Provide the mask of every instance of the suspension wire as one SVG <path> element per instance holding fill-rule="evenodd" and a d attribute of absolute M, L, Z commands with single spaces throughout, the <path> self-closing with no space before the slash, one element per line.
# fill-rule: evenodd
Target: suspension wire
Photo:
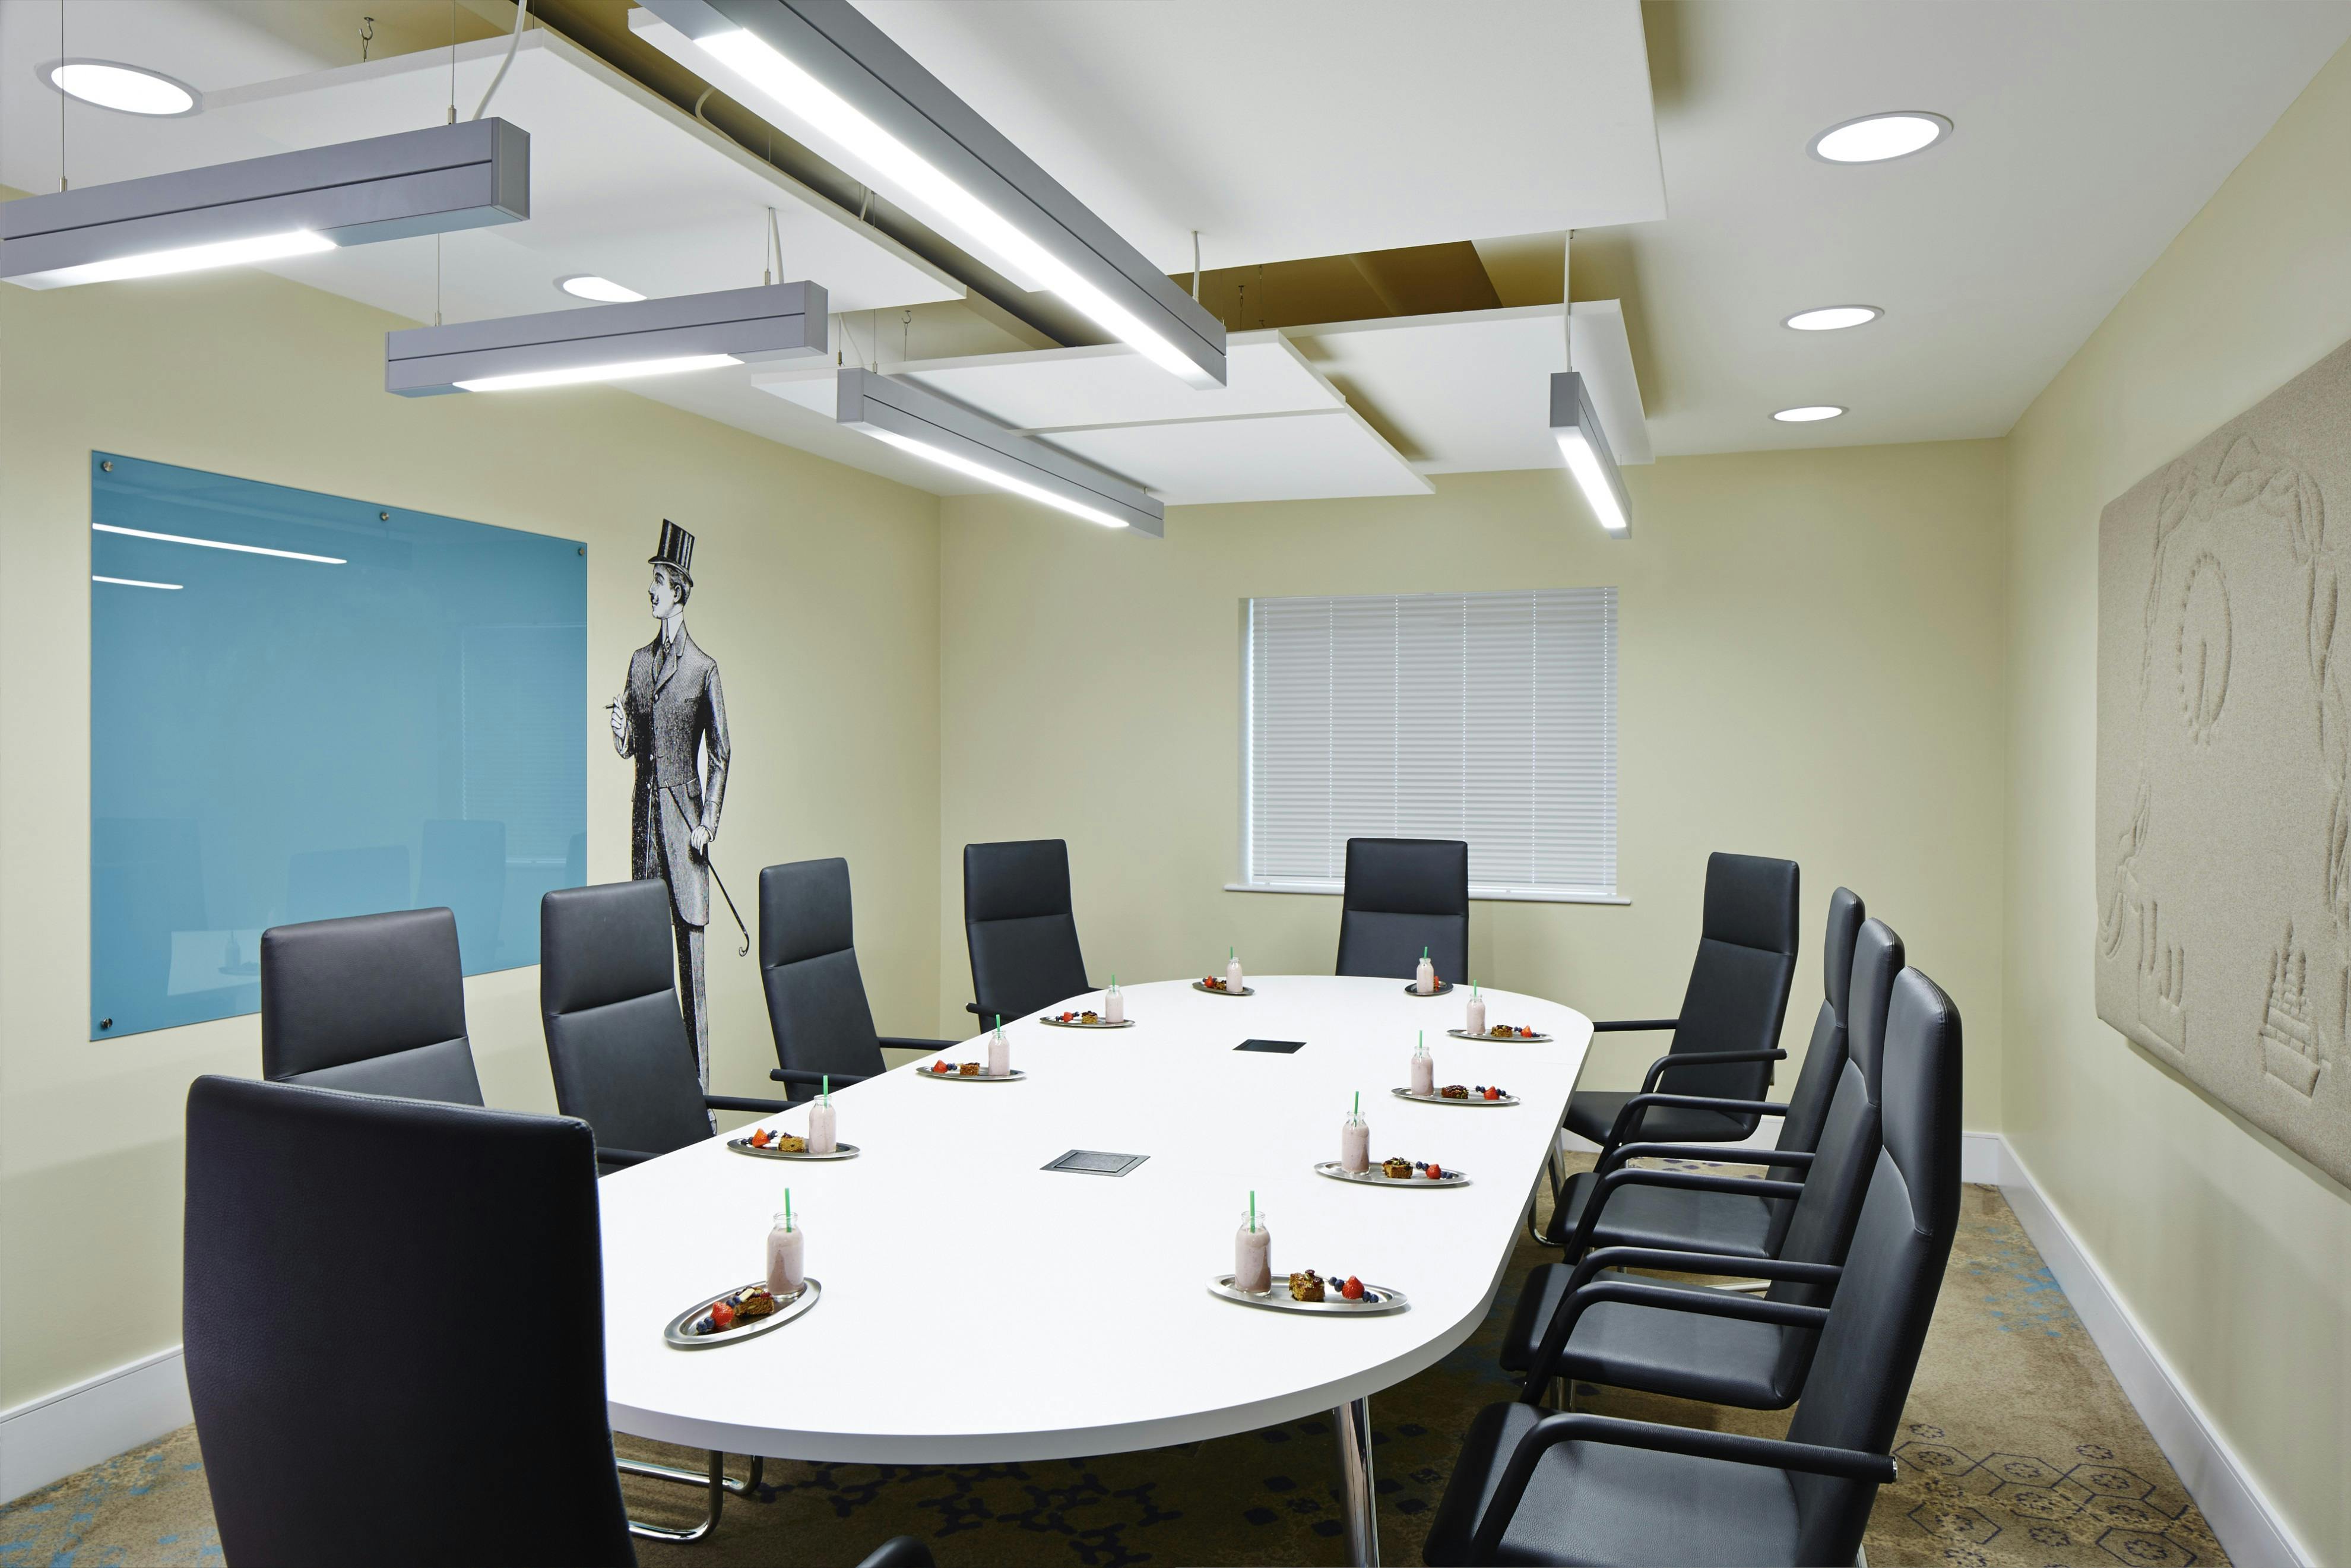
<path fill-rule="evenodd" d="M 69 190 L 67 170 L 67 95 L 60 88 L 58 94 L 60 193 Z M 61 63 L 67 56 L 66 40 L 66 0 L 58 0 L 58 26 L 59 55 Z"/>

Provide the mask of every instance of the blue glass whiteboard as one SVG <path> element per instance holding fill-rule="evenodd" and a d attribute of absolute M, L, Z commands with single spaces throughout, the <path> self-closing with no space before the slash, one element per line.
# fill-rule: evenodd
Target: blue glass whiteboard
<path fill-rule="evenodd" d="M 91 1039 L 102 1039 L 258 1010 L 258 933 L 278 924 L 413 907 L 451 907 L 466 974 L 538 963 L 539 894 L 585 882 L 586 548 L 574 541 L 94 452 L 91 461 Z"/>

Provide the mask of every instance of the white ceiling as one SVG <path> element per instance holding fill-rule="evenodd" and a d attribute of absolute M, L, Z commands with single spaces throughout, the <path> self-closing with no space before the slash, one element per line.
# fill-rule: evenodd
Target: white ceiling
<path fill-rule="evenodd" d="M 1652 438 L 1660 455 L 2001 435 L 2351 32 L 2351 5 L 2259 0 L 1972 0 L 1967 4 L 1889 4 L 1883 0 L 1682 0 L 1664 7 L 1674 37 L 1653 41 L 1670 218 L 1631 233 L 1646 355 L 1640 365 Z M 1811 137 L 1848 118 L 1896 109 L 1930 109 L 1953 120 L 1955 134 L 1927 152 L 1880 166 L 1833 166 L 1807 155 Z M 1792 311 L 1840 302 L 1879 305 L 1886 317 L 1856 330 L 1803 335 L 1779 325 Z M 1848 405 L 1845 418 L 1804 426 L 1774 423 L 1772 410 L 1808 402 Z"/>
<path fill-rule="evenodd" d="M 2348 36 L 2344 0 L 1684 0 L 1643 10 L 1628 0 L 1494 0 L 1441 11 L 1413 0 L 861 0 L 882 26 L 1157 262 L 1180 271 L 1199 226 L 1207 266 L 1606 225 L 1625 299 L 1622 386 L 1602 411 L 1614 436 L 1642 402 L 1659 455 L 2001 434 Z M 1238 367 L 1226 394 L 1161 386 L 1113 350 L 1056 351 L 1077 373 L 926 366 L 936 385 L 1130 473 L 1176 498 L 1422 487 L 1416 475 L 1555 463 L 1537 382 L 1559 366 L 1556 260 L 1505 283 L 1505 310 L 1291 329 L 1263 387 Z M 752 282 L 766 204 L 778 206 L 789 276 L 813 276 L 850 312 L 849 357 L 891 362 L 895 307 L 956 297 L 955 283 L 593 60 L 534 30 L 494 107 L 534 132 L 534 219 L 446 239 L 444 314 L 450 319 L 563 308 L 554 277 L 597 270 L 658 296 Z M 157 122 L 73 106 L 68 144 L 76 185 L 438 122 L 448 101 L 445 54 L 333 66 L 212 0 L 71 0 L 68 48 L 163 68 L 213 95 L 204 115 Z M 756 385 L 747 368 L 643 385 L 643 395 L 943 494 L 968 487 Z M 35 76 L 57 52 L 51 5 L 0 0 L 0 183 L 55 189 L 58 99 Z M 277 271 L 422 320 L 431 315 L 432 241 L 415 239 L 280 264 Z M 1956 135 L 1923 155 L 1880 167 L 1831 167 L 1805 155 L 1813 133 L 1858 113 L 1929 108 L 1954 119 Z M 1884 320 L 1848 333 L 1797 335 L 1778 325 L 1793 309 L 1844 301 L 1884 306 Z M 459 48 L 459 112 L 471 113 L 503 42 Z M 1844 420 L 1780 426 L 1771 410 L 1814 401 L 1850 405 Z M 1217 401 L 1251 419 L 1211 430 Z"/>

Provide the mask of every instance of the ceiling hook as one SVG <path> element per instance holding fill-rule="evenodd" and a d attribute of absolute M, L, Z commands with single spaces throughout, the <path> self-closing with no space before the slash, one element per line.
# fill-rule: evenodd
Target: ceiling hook
<path fill-rule="evenodd" d="M 359 35 L 362 49 L 362 62 L 367 61 L 374 34 L 375 18 L 371 16 L 362 16 L 362 25 Z"/>

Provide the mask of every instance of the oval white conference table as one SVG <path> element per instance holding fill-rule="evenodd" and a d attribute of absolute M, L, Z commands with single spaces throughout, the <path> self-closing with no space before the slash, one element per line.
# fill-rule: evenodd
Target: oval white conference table
<path fill-rule="evenodd" d="M 1128 1029 L 1074 1031 L 1025 1018 L 1007 1024 L 1019 1082 L 924 1082 L 914 1063 L 834 1094 L 840 1135 L 861 1157 L 825 1164 L 748 1158 L 713 1138 L 601 1181 L 609 1411 L 614 1429 L 707 1450 L 835 1462 L 947 1464 L 1092 1456 L 1209 1439 L 1335 1412 L 1355 1563 L 1377 1562 L 1368 1396 L 1428 1368 L 1471 1335 L 1489 1308 L 1592 1038 L 1589 1019 L 1564 1006 L 1528 996 L 1486 991 L 1489 1021 L 1534 1026 L 1550 1042 L 1459 1041 L 1467 989 L 1419 999 L 1394 979 L 1269 975 L 1239 999 L 1204 993 L 1181 979 L 1127 988 Z M 765 1235 L 788 1187 L 807 1228 L 807 1267 L 823 1295 L 806 1315 L 739 1344 L 681 1351 L 664 1343 L 664 1325 L 693 1303 L 763 1276 Z M 1208 1281 L 1233 1268 L 1234 1235 L 1252 1188 L 1270 1222 L 1274 1275 L 1311 1268 L 1402 1290 L 1408 1312 L 1352 1320 L 1256 1309 L 1211 1295 Z M 1311 1169 L 1338 1155 L 1339 1127 L 1360 1090 L 1373 1153 L 1461 1167 L 1468 1186 L 1401 1191 L 1339 1182 Z M 1522 1100 L 1517 1107 L 1432 1106 L 1395 1099 L 1419 1030 L 1426 1030 L 1440 1083 L 1498 1083 Z M 1040 1169 L 1073 1148 L 1149 1156 L 1119 1177 Z M 1249 1038 L 1304 1041 L 1292 1055 L 1236 1051 Z M 758 1124 L 805 1131 L 804 1108 Z M 978 1038 L 943 1054 L 985 1061 Z"/>

